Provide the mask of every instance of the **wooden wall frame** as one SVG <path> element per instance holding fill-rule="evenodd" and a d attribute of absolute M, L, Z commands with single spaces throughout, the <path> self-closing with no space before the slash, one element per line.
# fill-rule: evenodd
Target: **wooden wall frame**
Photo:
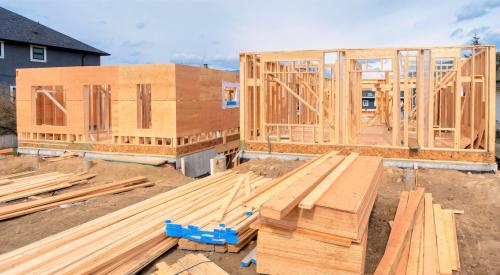
<path fill-rule="evenodd" d="M 267 144 L 268 148 L 280 143 L 280 148 L 300 145 L 356 146 L 364 146 L 397 149 L 407 149 L 413 152 L 421 150 L 436 150 L 495 154 L 495 46 L 481 45 L 477 46 L 392 48 L 386 49 L 338 49 L 274 52 L 244 52 L 240 54 L 240 115 L 241 141 L 252 148 L 252 144 Z M 368 113 L 362 111 L 362 89 L 370 89 L 376 93 L 376 111 Z M 333 59 L 326 55 L 335 55 Z"/>

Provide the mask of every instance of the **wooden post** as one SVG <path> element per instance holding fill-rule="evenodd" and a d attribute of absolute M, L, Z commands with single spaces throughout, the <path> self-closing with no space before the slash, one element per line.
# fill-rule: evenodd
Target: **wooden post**
<path fill-rule="evenodd" d="M 404 146 L 408 146 L 409 133 L 409 121 L 410 101 L 409 89 L 408 76 L 409 73 L 408 68 L 408 51 L 407 51 L 405 56 L 404 57 L 404 108 L 404 113 L 403 111 L 404 117 L 404 134 L 403 132 L 404 138 L 403 140 Z"/>
<path fill-rule="evenodd" d="M 461 59 L 459 55 L 455 60 L 456 72 L 455 92 L 454 99 L 455 103 L 454 114 L 454 124 L 455 128 L 454 141 L 454 148 L 458 150 L 461 146 L 461 93 L 462 89 L 461 78 Z"/>
<path fill-rule="evenodd" d="M 400 115 L 401 117 L 400 108 L 400 100 L 399 77 L 399 60 L 398 51 L 395 51 L 394 56 L 392 59 L 393 67 L 393 92 L 392 99 L 393 97 L 392 116 L 392 146 L 400 146 L 399 138 L 400 126 Z"/>
<path fill-rule="evenodd" d="M 340 69 L 341 71 L 340 64 L 340 51 L 338 51 L 337 54 L 337 59 L 335 65 L 335 86 L 334 93 L 331 94 L 334 98 L 334 106 L 335 114 L 334 121 L 335 125 L 334 134 L 334 143 L 336 144 L 340 143 L 340 121 L 341 123 L 340 114 L 340 107 L 341 109 L 340 101 L 340 97 L 342 92 L 340 86 L 341 88 L 340 82 L 344 80 L 340 76 Z"/>
<path fill-rule="evenodd" d="M 491 46 L 487 49 L 488 57 L 488 65 L 487 69 L 488 73 L 488 81 L 486 85 L 488 85 L 490 89 L 487 89 L 487 95 L 485 95 L 487 99 L 488 107 L 486 107 L 488 116 L 486 116 L 487 130 L 486 137 L 487 135 L 487 151 L 494 154 L 495 150 L 496 128 L 496 105 L 495 101 L 496 97 L 496 46 Z"/>
<path fill-rule="evenodd" d="M 248 135 L 247 130 L 247 126 L 248 126 L 246 117 L 247 113 L 247 106 L 248 104 L 246 98 L 247 94 L 247 90 L 246 85 L 247 85 L 247 81 L 246 54 L 241 54 L 240 57 L 240 76 L 239 74 L 240 82 L 240 93 L 239 97 L 240 103 L 240 141 L 243 142 L 245 141 Z"/>
<path fill-rule="evenodd" d="M 424 64 L 424 54 L 423 50 L 419 50 L 417 58 L 417 81 L 416 85 L 417 107 L 417 141 L 420 148 L 424 148 L 424 132 L 425 108 L 424 103 L 425 105 L 424 95 L 424 71 L 425 73 Z"/>
<path fill-rule="evenodd" d="M 323 59 L 320 60 L 319 65 L 319 102 L 318 106 L 319 116 L 319 131 L 320 136 L 319 139 L 319 144 L 323 144 L 324 142 L 324 90 L 324 57 L 323 55 Z"/>
<path fill-rule="evenodd" d="M 430 74 L 429 81 L 428 110 L 429 110 L 427 116 L 428 114 L 428 147 L 433 149 L 434 145 L 434 107 L 435 87 L 434 83 L 435 75 L 434 77 L 435 67 L 435 61 L 433 57 L 432 56 L 432 52 L 430 52 Z"/>

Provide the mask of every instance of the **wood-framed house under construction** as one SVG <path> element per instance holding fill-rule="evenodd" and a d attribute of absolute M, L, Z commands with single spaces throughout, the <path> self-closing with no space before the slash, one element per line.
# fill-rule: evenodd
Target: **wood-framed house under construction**
<path fill-rule="evenodd" d="M 302 153 L 321 153 L 329 150 L 352 151 L 391 158 L 410 158 L 494 163 L 495 137 L 495 46 L 482 46 L 396 48 L 386 49 L 339 49 L 272 52 L 245 52 L 240 54 L 240 77 L 241 97 L 240 120 L 242 147 L 248 151 L 264 151 Z M 375 91 L 375 112 L 362 112 L 362 91 Z"/>
<path fill-rule="evenodd" d="M 19 147 L 127 153 L 177 157 L 209 148 L 216 148 L 219 153 L 232 153 L 239 147 L 239 86 L 237 73 L 175 64 L 158 65 L 141 65 L 22 69 L 17 70 L 17 123 Z"/>

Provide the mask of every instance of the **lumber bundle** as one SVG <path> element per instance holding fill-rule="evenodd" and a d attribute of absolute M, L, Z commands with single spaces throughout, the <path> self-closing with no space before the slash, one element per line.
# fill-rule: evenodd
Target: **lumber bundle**
<path fill-rule="evenodd" d="M 33 273 L 38 274 L 91 274 L 131 274 L 138 271 L 178 243 L 178 238 L 174 238 L 165 236 L 165 220 L 167 216 L 175 223 L 194 223 L 202 226 L 201 220 L 221 206 L 221 199 L 227 196 L 242 177 L 249 178 L 250 191 L 267 182 L 267 179 L 251 174 L 238 174 L 233 171 L 228 171 L 201 179 L 143 201 L 83 224 L 7 253 L 0 256 L 0 273 L 19 274 Z M 232 211 L 240 206 L 237 201 L 241 200 L 238 192 L 233 203 L 230 203 L 222 221 L 234 219 L 232 223 L 238 225 L 243 230 L 245 216 L 235 219 Z M 213 215 L 209 215 L 208 221 L 213 220 Z M 219 203 L 208 206 L 215 201 Z"/>
<path fill-rule="evenodd" d="M 3 220 L 28 214 L 52 208 L 64 204 L 69 204 L 108 194 L 112 194 L 129 191 L 135 188 L 151 186 L 155 184 L 151 182 L 146 182 L 146 177 L 137 177 L 129 179 L 82 189 L 50 197 L 37 199 L 37 200 L 0 207 L 0 220 Z"/>
<path fill-rule="evenodd" d="M 424 188 L 417 188 L 417 190 L 408 192 L 402 192 L 389 238 L 384 255 L 374 274 L 452 274 L 453 270 L 460 271 L 460 267 L 458 247 L 454 214 L 453 210 L 442 209 L 440 204 L 433 204 L 431 193 L 424 193 Z"/>
<path fill-rule="evenodd" d="M 175 264 L 168 265 L 164 262 L 157 263 L 156 266 L 157 271 L 152 274 L 156 275 L 171 275 L 175 274 L 182 275 L 208 275 L 206 274 L 215 275 L 230 275 L 228 273 L 211 261 L 202 254 L 189 254 L 179 259 Z"/>
<path fill-rule="evenodd" d="M 368 221 L 382 177 L 383 171 L 382 159 L 378 157 L 368 157 L 352 154 L 347 157 L 329 153 L 301 168 L 300 172 L 282 179 L 280 183 L 268 190 L 269 199 L 264 202 L 261 208 L 259 220 L 252 226 L 259 229 L 256 252 L 257 262 L 257 272 L 268 274 L 329 274 L 333 273 L 352 274 L 364 274 Z"/>
<path fill-rule="evenodd" d="M 188 239 L 183 238 L 179 239 L 178 248 L 185 250 L 214 252 L 223 253 L 228 252 L 233 253 L 237 253 L 246 246 L 249 242 L 253 240 L 256 235 L 257 237 L 257 229 L 249 228 L 240 235 L 239 234 L 239 239 L 237 244 L 216 244 L 208 243 L 197 241 L 192 241 Z"/>
<path fill-rule="evenodd" d="M 192 241 L 218 245 L 230 244 L 231 245 L 238 245 L 247 240 L 247 234 L 243 234 L 249 229 L 250 224 L 256 220 L 258 215 L 258 206 L 250 207 L 244 205 L 244 201 L 253 196 L 256 189 L 270 181 L 270 179 L 259 177 L 253 174 L 245 174 L 247 175 L 236 176 L 227 185 L 221 185 L 219 189 L 215 189 L 208 193 L 206 199 L 195 207 L 190 209 L 190 215 L 182 219 L 175 221 L 168 216 L 166 223 L 166 232 L 167 236 L 184 238 Z"/>
<path fill-rule="evenodd" d="M 0 202 L 6 202 L 48 192 L 70 187 L 78 184 L 87 183 L 90 178 L 95 177 L 95 174 L 77 173 L 66 173 L 53 172 L 31 176 L 17 178 L 16 174 L 13 174 L 10 179 L 8 175 L 5 179 L 0 179 Z"/>

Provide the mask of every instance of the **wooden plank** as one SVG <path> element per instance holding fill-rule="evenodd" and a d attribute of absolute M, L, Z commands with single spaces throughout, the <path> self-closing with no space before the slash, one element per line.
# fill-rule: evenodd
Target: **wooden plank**
<path fill-rule="evenodd" d="M 331 158 L 326 160 L 309 173 L 293 182 L 287 189 L 286 192 L 281 192 L 263 204 L 260 211 L 262 216 L 279 220 L 291 211 L 295 207 L 296 207 L 303 198 L 312 190 L 336 167 L 344 160 L 344 156 L 334 156 Z"/>
<path fill-rule="evenodd" d="M 443 215 L 440 204 L 434 204 L 433 207 L 434 213 L 434 217 L 436 236 L 438 256 L 439 272 L 441 274 L 452 274 L 452 266 L 450 262 L 450 257 L 448 244 L 444 226 L 443 221 Z"/>
<path fill-rule="evenodd" d="M 406 191 L 402 191 L 400 195 L 400 199 L 396 210 L 395 217 L 393 220 L 391 227 L 391 233 L 392 233 L 392 228 L 394 227 L 394 223 L 401 223 L 404 216 L 409 197 L 410 192 Z M 386 247 L 388 247 L 397 240 L 397 238 L 396 234 L 389 234 L 389 238 Z"/>
<path fill-rule="evenodd" d="M 391 235 L 395 234 L 396 238 L 392 244 L 387 246 L 381 261 L 375 270 L 375 274 L 379 275 L 384 274 L 393 274 L 396 272 L 397 266 L 402 256 L 405 245 L 410 241 L 411 233 L 419 207 L 423 207 L 422 200 L 424 192 L 424 188 L 417 188 L 416 190 L 411 192 L 409 198 L 403 217 L 399 223 L 395 222 L 391 231 Z"/>
<path fill-rule="evenodd" d="M 299 207 L 305 209 L 312 209 L 321 196 L 323 195 L 346 170 L 355 160 L 359 154 L 357 153 L 352 153 L 344 159 L 333 171 L 333 172 L 320 182 L 308 195 L 300 202 Z"/>
<path fill-rule="evenodd" d="M 424 219 L 424 274 L 436 274 L 438 270 L 436 265 L 438 260 L 437 258 L 436 235 L 435 231 L 434 214 L 432 202 L 432 194 L 426 192 L 424 200 L 425 201 Z"/>
<path fill-rule="evenodd" d="M 408 264 L 406 270 L 406 274 L 411 275 L 415 275 L 423 273 L 423 267 L 420 262 L 421 254 L 423 256 L 423 252 L 421 253 L 421 249 L 423 238 L 423 232 L 424 212 L 424 208 L 420 208 L 418 212 L 417 211 L 417 216 L 413 230 L 410 242 L 410 248 L 408 260 Z"/>
<path fill-rule="evenodd" d="M 449 254 L 449 262 L 452 270 L 459 271 L 459 259 L 457 253 L 457 241 L 455 233 L 454 224 L 454 220 L 453 222 L 454 215 L 452 211 L 448 209 L 442 209 L 442 217 L 446 240 L 447 246 L 447 250 Z"/>

